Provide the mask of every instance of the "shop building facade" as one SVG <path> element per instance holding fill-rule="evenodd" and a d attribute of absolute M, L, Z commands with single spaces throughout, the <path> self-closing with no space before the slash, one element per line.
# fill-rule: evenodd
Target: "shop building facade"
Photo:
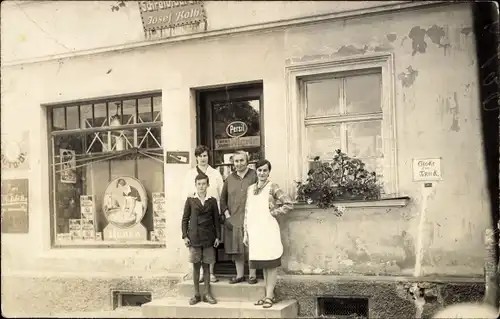
<path fill-rule="evenodd" d="M 197 26 L 176 27 L 167 34 L 151 36 L 143 32 L 138 2 L 128 2 L 116 12 L 107 2 L 62 3 L 30 1 L 3 5 L 1 24 L 24 20 L 20 27 L 2 34 L 2 146 L 10 151 L 2 165 L 2 182 L 16 193 L 15 181 L 28 181 L 27 214 L 2 213 L 3 220 L 27 224 L 23 231 L 2 230 L 2 310 L 32 313 L 111 309 L 113 291 L 150 292 L 153 298 L 178 296 L 178 284 L 191 271 L 181 237 L 182 180 L 194 163 L 194 148 L 201 142 L 213 148 L 212 159 L 223 173 L 232 150 L 244 147 L 254 160 L 263 156 L 273 163 L 271 178 L 295 196 L 296 181 L 305 178 L 309 161 L 315 157 L 329 158 L 338 147 L 364 160 L 383 182 L 385 195 L 381 201 L 344 203 L 347 209 L 342 217 L 300 202 L 280 223 L 285 251 L 277 294 L 298 301 L 299 315 L 315 315 L 320 307 L 318 296 L 362 296 L 369 305 L 370 316 L 393 316 L 403 310 L 408 316 L 429 313 L 452 302 L 482 298 L 484 254 L 483 231 L 491 225 L 487 198 L 480 129 L 478 80 L 470 4 L 387 2 L 203 2 L 206 20 Z M 124 187 L 138 192 L 135 215 L 113 217 L 116 193 Z M 415 303 L 411 293 L 417 287 L 433 298 Z M 25 150 L 27 163 L 13 165 Z M 87 12 L 91 18 L 85 20 L 76 17 Z M 433 171 L 420 167 L 435 164 Z"/>

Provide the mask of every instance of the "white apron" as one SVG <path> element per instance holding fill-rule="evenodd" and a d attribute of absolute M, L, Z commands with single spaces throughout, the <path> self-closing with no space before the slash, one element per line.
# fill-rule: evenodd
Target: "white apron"
<path fill-rule="evenodd" d="M 280 258 L 283 253 L 283 245 L 282 245 L 279 225 L 276 219 L 271 215 L 269 207 L 269 195 L 271 183 L 269 182 L 261 191 L 258 195 L 254 195 L 255 184 L 248 189 L 247 206 L 247 226 L 249 246 L 249 260 L 258 261 L 274 260 Z"/>

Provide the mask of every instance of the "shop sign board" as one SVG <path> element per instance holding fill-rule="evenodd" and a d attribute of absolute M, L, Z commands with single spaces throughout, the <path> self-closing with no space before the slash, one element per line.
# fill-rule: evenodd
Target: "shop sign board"
<path fill-rule="evenodd" d="M 248 127 L 246 123 L 241 121 L 236 121 L 228 124 L 226 128 L 226 133 L 229 137 L 234 138 L 241 137 L 245 135 L 248 131 Z"/>
<path fill-rule="evenodd" d="M 28 233 L 29 229 L 29 212 L 28 205 L 29 183 L 28 179 L 7 179 L 1 181 L 1 233 Z"/>
<path fill-rule="evenodd" d="M 29 131 L 25 131 L 20 134 L 14 134 L 10 133 L 2 134 L 1 141 L 1 167 L 2 171 L 7 170 L 28 170 L 29 168 L 28 154 L 29 140 Z"/>
<path fill-rule="evenodd" d="M 437 181 L 442 180 L 441 158 L 423 158 L 421 159 L 413 159 L 413 181 Z"/>
<path fill-rule="evenodd" d="M 205 12 L 202 1 L 139 1 L 139 7 L 144 30 L 146 32 L 154 30 L 158 30 L 188 25 L 198 24 L 206 20 Z"/>
<path fill-rule="evenodd" d="M 185 151 L 167 151 L 166 154 L 166 163 L 173 164 L 188 164 L 189 162 L 189 152 Z"/>
<path fill-rule="evenodd" d="M 235 149 L 244 148 L 255 147 L 259 147 L 261 141 L 260 136 L 249 136 L 245 137 L 241 137 L 222 139 L 215 139 L 215 150 Z"/>

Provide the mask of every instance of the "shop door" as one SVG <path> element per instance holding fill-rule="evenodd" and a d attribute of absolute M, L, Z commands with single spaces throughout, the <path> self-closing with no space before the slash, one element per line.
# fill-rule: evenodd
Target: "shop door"
<path fill-rule="evenodd" d="M 198 143 L 208 146 L 212 152 L 209 154 L 211 166 L 219 170 L 224 179 L 234 170 L 232 163 L 232 154 L 238 150 L 247 151 L 250 155 L 249 167 L 255 168 L 255 164 L 259 159 L 264 158 L 263 127 L 262 117 L 263 105 L 263 95 L 262 84 L 244 86 L 200 92 L 198 96 L 197 125 L 197 135 Z M 215 272 L 220 275 L 235 275 L 235 265 L 224 252 L 224 244 L 222 243 L 217 250 L 217 260 Z M 245 265 L 245 273 L 248 274 L 248 265 Z"/>

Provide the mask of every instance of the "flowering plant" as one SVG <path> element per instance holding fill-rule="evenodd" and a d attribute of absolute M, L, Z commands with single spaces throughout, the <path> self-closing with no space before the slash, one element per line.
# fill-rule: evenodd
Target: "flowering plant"
<path fill-rule="evenodd" d="M 376 177 L 376 173 L 365 170 L 365 165 L 361 160 L 349 157 L 338 149 L 335 153 L 332 163 L 326 162 L 321 162 L 318 156 L 315 158 L 307 178 L 305 182 L 301 181 L 297 182 L 297 200 L 306 202 L 309 204 L 315 203 L 319 208 L 333 208 L 336 215 L 341 215 L 346 208 L 335 204 L 336 201 L 343 200 L 370 200 L 379 199 L 382 188 Z"/>

